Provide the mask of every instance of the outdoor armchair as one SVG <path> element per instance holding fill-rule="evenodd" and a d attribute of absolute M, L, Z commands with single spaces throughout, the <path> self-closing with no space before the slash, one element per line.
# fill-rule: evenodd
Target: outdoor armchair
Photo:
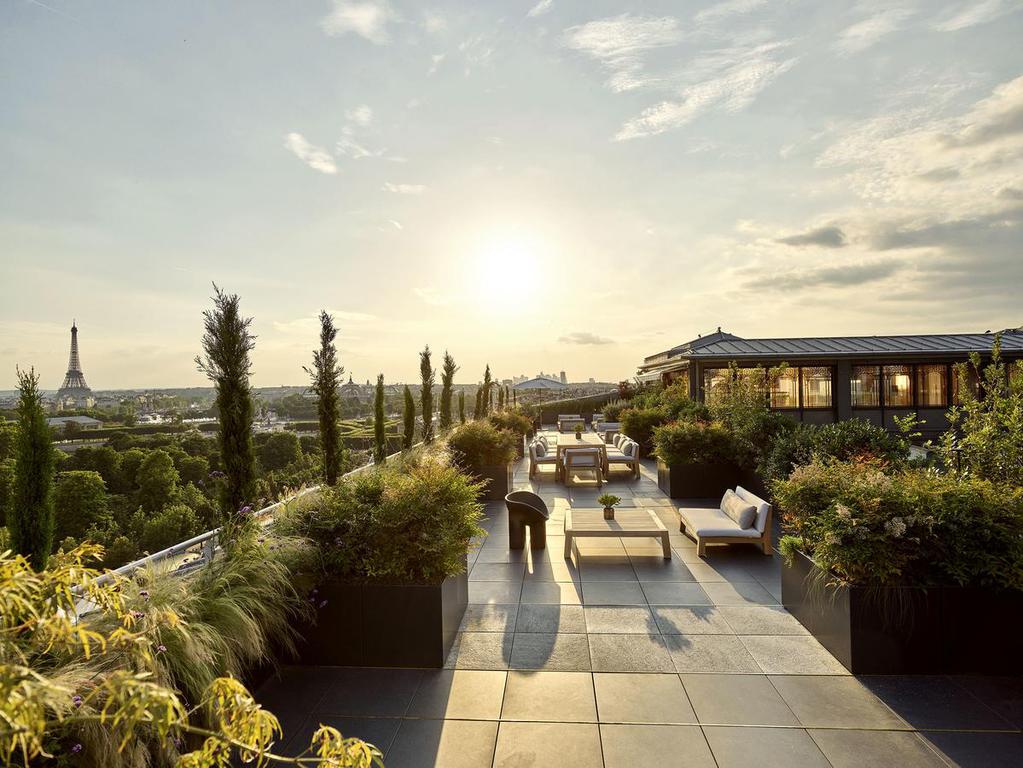
<path fill-rule="evenodd" d="M 546 524 L 550 514 L 543 500 L 537 495 L 529 491 L 521 490 L 511 492 L 504 497 L 508 511 L 509 549 L 523 549 L 525 544 L 525 529 L 529 527 L 530 549 L 544 549 L 546 541 Z"/>

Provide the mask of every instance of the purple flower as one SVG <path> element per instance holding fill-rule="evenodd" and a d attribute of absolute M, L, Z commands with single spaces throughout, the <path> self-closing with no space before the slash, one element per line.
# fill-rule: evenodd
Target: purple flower
<path fill-rule="evenodd" d="M 326 606 L 328 602 L 325 598 L 324 600 L 320 601 L 319 605 L 317 607 L 322 608 Z"/>
<path fill-rule="evenodd" d="M 81 752 L 84 746 L 80 743 L 77 743 L 72 746 L 71 750 L 70 750 L 72 754 L 76 754 Z"/>
<path fill-rule="evenodd" d="M 134 620 L 140 620 L 146 616 L 144 612 L 133 610 L 130 614 Z"/>
<path fill-rule="evenodd" d="M 160 654 L 165 653 L 167 650 L 166 646 L 162 644 L 161 644 L 157 646 L 157 653 Z"/>
<path fill-rule="evenodd" d="M 74 695 L 72 698 L 73 705 L 77 708 L 81 707 L 83 702 L 83 698 L 79 695 Z"/>
<path fill-rule="evenodd" d="M 144 600 L 148 601 L 150 597 L 150 592 L 144 589 L 139 591 L 139 596 L 143 598 Z"/>

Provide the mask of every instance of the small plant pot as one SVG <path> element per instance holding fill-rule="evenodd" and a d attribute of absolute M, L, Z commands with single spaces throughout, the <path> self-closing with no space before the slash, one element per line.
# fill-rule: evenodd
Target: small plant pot
<path fill-rule="evenodd" d="M 577 432 L 574 437 L 578 440 L 582 440 L 582 434 Z"/>
<path fill-rule="evenodd" d="M 603 511 L 603 515 L 605 520 L 613 520 L 615 516 L 615 512 L 614 507 L 604 507 Z"/>

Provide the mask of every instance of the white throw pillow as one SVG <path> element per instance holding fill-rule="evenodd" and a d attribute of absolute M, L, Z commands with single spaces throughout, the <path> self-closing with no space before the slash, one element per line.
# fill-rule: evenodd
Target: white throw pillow
<path fill-rule="evenodd" d="M 635 455 L 635 451 L 637 447 L 636 443 L 630 440 L 623 444 L 622 451 L 624 455 L 631 458 Z"/>
<path fill-rule="evenodd" d="M 538 441 L 538 442 L 534 444 L 535 452 L 537 458 L 541 458 L 545 456 L 547 451 L 546 447 L 543 443 Z"/>
<path fill-rule="evenodd" d="M 751 528 L 756 519 L 756 507 L 741 499 L 733 490 L 729 489 L 725 493 L 722 499 L 720 507 L 721 511 L 731 519 L 737 523 L 741 529 L 746 529 Z"/>

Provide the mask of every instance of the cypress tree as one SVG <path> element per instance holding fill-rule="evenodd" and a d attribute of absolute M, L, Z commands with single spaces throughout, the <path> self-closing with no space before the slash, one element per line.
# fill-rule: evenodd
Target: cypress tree
<path fill-rule="evenodd" d="M 435 381 L 435 374 L 432 368 L 431 359 L 431 354 L 428 344 L 420 354 L 421 392 L 421 413 L 423 421 L 423 442 L 429 445 L 433 440 L 433 388 Z"/>
<path fill-rule="evenodd" d="M 473 414 L 473 419 L 476 420 L 483 418 L 483 397 L 484 391 L 482 387 L 481 387 L 476 390 L 475 404 Z"/>
<path fill-rule="evenodd" d="M 492 401 L 492 389 L 493 383 L 489 364 L 487 364 L 483 381 L 483 394 L 481 402 L 482 408 L 482 416 L 486 416 L 489 412 Z"/>
<path fill-rule="evenodd" d="M 462 424 L 466 423 L 465 400 L 465 394 L 464 390 L 460 390 L 458 398 L 459 412 L 459 419 Z"/>
<path fill-rule="evenodd" d="M 415 401 L 411 391 L 405 384 L 403 393 L 404 397 L 404 402 L 403 421 L 404 425 L 403 442 L 403 450 L 408 450 L 414 445 L 415 423 Z"/>
<path fill-rule="evenodd" d="M 439 427 L 441 431 L 449 429 L 452 423 L 452 410 L 453 378 L 458 369 L 452 356 L 445 350 L 441 378 L 442 384 L 439 423 Z"/>
<path fill-rule="evenodd" d="M 512 403 L 513 407 L 517 407 L 517 402 L 516 389 L 515 391 L 513 387 L 511 390 Z"/>
<path fill-rule="evenodd" d="M 499 388 L 498 393 L 498 409 L 503 410 L 505 406 L 505 392 L 503 388 Z"/>
<path fill-rule="evenodd" d="M 340 473 L 343 449 L 339 426 L 340 408 L 339 387 L 344 368 L 338 364 L 337 350 L 335 345 L 336 331 L 333 321 L 333 317 L 324 310 L 320 312 L 320 348 L 313 353 L 313 368 L 304 368 L 312 380 L 311 389 L 318 398 L 317 408 L 318 412 L 320 442 L 324 482 L 329 486 L 334 486 Z"/>
<path fill-rule="evenodd" d="M 215 404 L 219 420 L 218 442 L 226 480 L 221 493 L 221 507 L 225 517 L 241 509 L 253 497 L 255 481 L 255 458 L 252 435 L 253 409 L 249 379 L 251 368 L 249 354 L 254 347 L 254 338 L 249 329 L 253 318 L 241 317 L 239 296 L 226 294 L 214 284 L 213 309 L 204 311 L 203 355 L 195 357 L 198 370 L 213 382 L 215 390 Z"/>
<path fill-rule="evenodd" d="M 54 528 L 53 485 L 55 461 L 50 430 L 47 424 L 38 387 L 39 378 L 32 368 L 28 373 L 17 369 L 18 387 L 20 392 L 17 410 L 18 426 L 15 448 L 15 476 L 12 503 L 6 521 L 13 550 L 24 555 L 36 570 L 44 569 L 52 549 Z"/>
<path fill-rule="evenodd" d="M 380 464 L 384 462 L 386 457 L 386 445 L 384 399 L 384 378 L 383 374 L 379 374 L 377 380 L 375 393 L 374 414 L 374 436 L 375 440 L 374 457 L 375 463 Z"/>

